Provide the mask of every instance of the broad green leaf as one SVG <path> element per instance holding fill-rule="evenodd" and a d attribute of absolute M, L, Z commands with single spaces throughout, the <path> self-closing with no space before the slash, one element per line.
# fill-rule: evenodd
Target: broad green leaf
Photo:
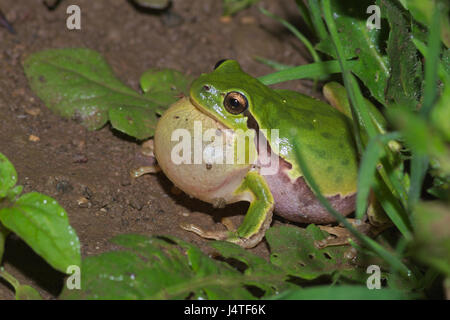
<path fill-rule="evenodd" d="M 381 26 L 381 29 L 370 29 L 366 26 L 366 22 L 369 17 L 366 11 L 369 6 L 373 5 L 373 1 L 364 0 L 356 2 L 352 2 L 352 5 L 348 5 L 345 1 L 331 1 L 331 8 L 336 27 L 339 33 L 339 37 L 343 46 L 344 54 L 343 59 L 357 59 L 357 62 L 351 69 L 363 82 L 369 89 L 372 95 L 381 103 L 385 102 L 384 94 L 387 81 L 390 75 L 390 66 L 384 51 L 384 44 L 386 36 L 384 33 L 388 28 Z M 335 58 L 338 58 L 330 35 L 316 46 L 317 49 Z"/>
<path fill-rule="evenodd" d="M 288 274 L 286 273 L 280 268 L 275 265 L 268 262 L 264 259 L 251 253 L 244 249 L 234 244 L 227 242 L 218 241 L 212 243 L 211 246 L 217 250 L 223 257 L 237 260 L 241 262 L 245 265 L 244 275 L 246 275 L 246 284 L 255 286 L 265 291 L 263 298 L 265 297 L 287 289 L 294 286 L 284 280 L 288 280 Z M 261 277 L 265 278 L 264 283 L 259 280 Z"/>
<path fill-rule="evenodd" d="M 380 0 L 380 7 L 384 16 L 387 16 L 390 28 L 390 32 L 387 47 L 387 53 L 391 68 L 390 76 L 388 80 L 385 97 L 388 104 L 401 104 L 407 106 L 411 109 L 415 110 L 419 101 L 420 97 L 422 81 L 422 65 L 417 53 L 417 50 L 412 40 L 410 29 L 410 17 L 403 12 L 390 1 Z"/>
<path fill-rule="evenodd" d="M 119 245 L 122 249 L 85 258 L 82 263 L 82 269 L 81 290 L 72 290 L 64 289 L 60 298 L 65 299 L 207 299 L 251 299 L 255 298 L 249 291 L 245 284 L 250 283 L 256 286 L 265 286 L 272 281 L 265 278 L 264 274 L 249 276 L 240 272 L 225 262 L 213 259 L 204 254 L 196 247 L 183 241 L 170 237 L 147 237 L 139 235 L 121 235 L 114 238 L 112 242 Z M 278 278 L 283 280 L 283 273 Z M 254 261 L 256 257 L 249 260 Z"/>
<path fill-rule="evenodd" d="M 80 265 L 81 260 L 80 253 L 80 244 L 77 235 L 69 223 L 67 215 L 64 209 L 51 197 L 34 192 L 22 195 L 12 206 L 0 209 L 0 222 L 7 228 L 23 239 L 36 253 L 42 257 L 54 268 L 64 273 L 69 265 Z"/>
<path fill-rule="evenodd" d="M 269 299 L 284 300 L 396 300 L 413 299 L 414 297 L 409 296 L 398 290 L 383 288 L 379 290 L 373 289 L 372 291 L 365 286 L 348 285 L 336 286 L 322 286 L 324 285 L 301 289 L 293 289 L 272 297 Z"/>
<path fill-rule="evenodd" d="M 223 0 L 223 15 L 226 16 L 232 15 L 246 8 L 259 1 L 261 0 Z"/>
<path fill-rule="evenodd" d="M 144 139 L 149 137 L 148 134 L 155 131 L 157 120 L 155 113 L 155 111 L 150 109 L 132 106 L 120 106 L 118 107 L 113 107 L 109 109 L 109 117 L 111 124 L 114 128 L 138 139 Z"/>
<path fill-rule="evenodd" d="M 266 236 L 271 252 L 270 261 L 288 274 L 304 279 L 311 280 L 323 275 L 330 275 L 336 272 L 343 271 L 353 271 L 353 278 L 359 278 L 357 274 L 362 271 L 352 264 L 344 254 L 351 248 L 347 246 L 327 247 L 319 250 L 313 242 L 325 239 L 328 235 L 326 232 L 322 231 L 316 226 L 311 224 L 305 229 L 288 226 L 273 227 L 266 232 Z M 346 275 L 351 277 L 351 274 Z"/>
<path fill-rule="evenodd" d="M 111 68 L 103 57 L 93 50 L 77 48 L 69 49 L 54 49 L 42 51 L 29 56 L 24 63 L 24 68 L 31 87 L 50 109 L 64 117 L 69 117 L 80 121 L 90 129 L 98 129 L 106 124 L 111 117 L 115 120 L 111 122 L 113 127 L 139 139 L 149 138 L 153 135 L 156 122 L 155 112 L 159 113 L 169 105 L 162 104 L 163 98 L 161 93 L 153 99 L 151 94 L 141 95 L 125 85 L 115 76 Z M 118 119 L 130 110 L 129 117 L 133 119 L 133 126 L 129 126 L 129 118 Z M 170 83 L 162 82 L 170 88 Z M 122 107 L 123 113 L 117 112 Z"/>
<path fill-rule="evenodd" d="M 8 193 L 8 191 L 14 187 L 17 182 L 17 173 L 12 163 L 8 160 L 6 156 L 1 153 L 0 154 L 0 199 L 5 197 Z"/>
<path fill-rule="evenodd" d="M 189 96 L 189 86 L 192 80 L 191 78 L 177 71 L 165 68 L 167 69 L 149 69 L 140 77 L 140 84 L 145 96 L 149 97 L 160 105 L 169 105 L 175 102 L 183 96 Z"/>

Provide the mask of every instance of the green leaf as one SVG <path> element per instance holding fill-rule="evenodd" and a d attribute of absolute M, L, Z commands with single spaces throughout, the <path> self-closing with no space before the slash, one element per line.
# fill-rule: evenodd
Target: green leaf
<path fill-rule="evenodd" d="M 153 100 L 152 94 L 139 94 L 122 83 L 114 74 L 111 68 L 99 53 L 88 49 L 74 48 L 76 49 L 54 49 L 42 51 L 32 55 L 25 60 L 24 67 L 26 75 L 34 92 L 43 100 L 47 107 L 64 117 L 69 117 L 79 120 L 90 129 L 97 129 L 105 125 L 111 117 L 113 127 L 139 139 L 147 138 L 153 135 L 156 122 L 155 113 L 159 113 L 168 106 L 160 89 Z M 169 88 L 166 92 L 170 91 L 171 84 L 164 80 L 161 86 L 165 85 Z M 129 117 L 123 116 L 129 112 Z M 130 126 L 129 118 L 133 120 Z"/>
<path fill-rule="evenodd" d="M 373 1 L 364 0 L 357 2 L 352 2 L 352 5 L 348 5 L 345 1 L 331 1 L 331 9 L 339 36 L 340 41 L 343 47 L 343 55 L 342 59 L 348 60 L 353 58 L 357 58 L 357 63 L 351 69 L 363 82 L 369 89 L 371 93 L 379 102 L 384 103 L 384 93 L 389 75 L 390 66 L 384 51 L 383 45 L 385 40 L 385 34 L 383 33 L 386 28 L 368 30 L 366 22 L 369 17 L 365 10 L 371 5 L 373 5 Z M 317 49 L 335 58 L 338 58 L 330 35 L 316 46 Z"/>
<path fill-rule="evenodd" d="M 410 22 L 402 11 L 391 2 L 384 0 L 380 0 L 382 13 L 387 17 L 390 27 L 390 32 L 387 47 L 387 52 L 391 69 L 391 74 L 388 80 L 385 97 L 388 104 L 400 104 L 409 106 L 410 109 L 416 109 L 420 96 L 422 80 L 422 65 L 417 54 L 417 50 L 412 40 L 410 30 Z"/>
<path fill-rule="evenodd" d="M 183 96 L 189 96 L 189 86 L 192 80 L 191 77 L 185 75 L 178 71 L 166 68 L 164 69 L 150 69 L 143 73 L 140 79 L 140 84 L 145 96 L 149 97 L 160 105 L 169 105 L 177 101 Z"/>
<path fill-rule="evenodd" d="M 262 272 L 268 270 L 268 266 L 260 267 L 262 262 L 256 257 L 246 253 L 244 249 L 221 244 L 214 245 L 226 254 L 235 255 L 241 254 L 240 259 L 246 259 L 247 265 L 255 270 L 244 274 L 227 263 L 212 259 L 200 251 L 197 247 L 172 237 L 147 237 L 139 235 L 119 235 L 111 241 L 123 248 L 118 250 L 89 257 L 83 260 L 81 269 L 83 276 L 81 280 L 81 290 L 72 290 L 64 289 L 60 298 L 65 299 L 213 299 L 255 299 L 246 286 L 248 284 L 265 288 L 273 281 Z M 284 274 L 280 273 L 276 278 L 278 283 L 282 282 Z"/>
<path fill-rule="evenodd" d="M 244 249 L 232 243 L 220 241 L 216 241 L 210 245 L 214 248 L 225 258 L 237 260 L 245 265 L 244 275 L 247 277 L 246 284 L 248 285 L 252 285 L 259 288 L 265 292 L 263 297 L 268 296 L 295 286 L 285 281 L 288 280 L 288 274 L 286 273 L 280 268 L 275 265 L 268 262 L 264 259 L 251 253 Z M 266 280 L 262 282 L 258 279 L 262 277 Z"/>
<path fill-rule="evenodd" d="M 129 135 L 142 140 L 148 138 L 150 133 L 154 134 L 153 133 L 156 127 L 157 119 L 156 115 L 154 110 L 138 107 L 132 106 L 123 106 L 113 107 L 109 109 L 109 118 L 112 126 L 116 129 Z"/>
<path fill-rule="evenodd" d="M 80 265 L 81 260 L 80 253 L 80 244 L 77 235 L 69 223 L 67 215 L 64 209 L 52 198 L 35 192 L 31 192 L 22 196 L 11 206 L 0 209 L 0 221 L 5 227 L 14 232 L 26 242 L 36 253 L 42 257 L 54 268 L 64 273 L 69 265 Z"/>
<path fill-rule="evenodd" d="M 383 288 L 379 290 L 369 290 L 366 286 L 346 285 L 340 286 L 318 286 L 302 289 L 293 289 L 272 297 L 270 299 L 283 300 L 397 300 L 410 299 L 414 298 L 398 290 Z"/>
<path fill-rule="evenodd" d="M 313 242 L 325 239 L 328 235 L 326 232 L 322 231 L 316 226 L 312 224 L 305 229 L 288 226 L 282 226 L 270 228 L 266 233 L 266 237 L 271 251 L 270 261 L 288 274 L 294 276 L 304 279 L 311 280 L 323 275 L 330 275 L 336 272 L 342 271 L 346 271 L 348 277 L 358 278 L 362 270 L 350 264 L 350 261 L 345 256 L 350 247 L 346 246 L 337 246 L 318 249 Z"/>
<path fill-rule="evenodd" d="M 14 187 L 17 182 L 17 173 L 12 163 L 8 160 L 6 156 L 1 153 L 0 154 L 0 199 L 5 197 L 8 193 L 8 191 Z"/>

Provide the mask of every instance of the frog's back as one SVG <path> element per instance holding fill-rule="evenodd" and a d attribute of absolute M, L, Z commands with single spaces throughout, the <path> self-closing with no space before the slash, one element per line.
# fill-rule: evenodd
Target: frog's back
<path fill-rule="evenodd" d="M 272 101 L 254 106 L 262 109 L 257 114 L 263 115 L 256 119 L 261 128 L 279 129 L 279 155 L 285 160 L 292 165 L 292 169 L 288 173 L 292 181 L 303 175 L 294 155 L 293 144 L 293 137 L 296 136 L 300 145 L 301 153 L 313 177 L 325 195 L 330 196 L 338 195 L 347 196 L 356 193 L 357 167 L 357 156 L 351 131 L 351 125 L 348 118 L 330 105 L 296 92 L 288 90 L 273 90 L 277 93 Z M 268 134 L 268 141 L 273 145 L 272 137 Z"/>

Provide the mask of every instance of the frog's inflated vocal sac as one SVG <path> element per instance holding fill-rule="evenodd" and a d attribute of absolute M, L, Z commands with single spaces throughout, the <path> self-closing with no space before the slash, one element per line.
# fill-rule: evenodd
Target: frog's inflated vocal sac
<path fill-rule="evenodd" d="M 239 201 L 249 201 L 250 205 L 242 223 L 236 230 L 220 231 L 205 231 L 193 225 L 184 225 L 183 228 L 206 238 L 230 241 L 245 247 L 251 247 L 260 242 L 271 222 L 273 212 L 291 221 L 306 223 L 328 223 L 334 221 L 333 217 L 322 207 L 306 182 L 294 153 L 294 138 L 301 147 L 301 154 L 317 184 L 335 209 L 344 216 L 354 211 L 357 176 L 357 157 L 351 132 L 351 126 L 348 118 L 330 105 L 293 91 L 272 89 L 242 71 L 238 63 L 233 60 L 225 60 L 209 74 L 203 74 L 192 83 L 189 96 L 173 104 L 159 120 L 154 137 L 154 152 L 159 165 L 167 177 L 180 189 L 189 195 L 219 207 Z M 249 136 L 253 144 L 246 148 L 246 161 L 213 161 L 214 157 L 209 157 L 211 145 L 215 140 L 215 148 L 232 146 L 231 150 L 237 150 L 235 145 L 243 135 Z M 263 169 L 272 150 L 277 150 L 278 167 L 275 172 Z M 191 133 L 189 141 L 184 141 L 184 146 L 192 147 L 193 155 L 185 153 L 190 150 L 181 148 L 181 136 L 186 132 Z M 195 161 L 195 146 L 200 146 L 202 159 Z M 214 132 L 206 138 L 197 132 L 200 123 L 202 132 Z M 261 146 L 267 145 L 265 152 L 261 152 Z M 235 154 L 231 159 L 237 160 Z"/>

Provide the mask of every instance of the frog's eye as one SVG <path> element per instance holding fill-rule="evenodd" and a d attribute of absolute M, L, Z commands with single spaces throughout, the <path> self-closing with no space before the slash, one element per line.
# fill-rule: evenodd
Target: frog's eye
<path fill-rule="evenodd" d="M 230 92 L 225 96 L 223 104 L 227 111 L 235 115 L 239 114 L 245 111 L 248 107 L 248 101 L 246 97 L 242 94 L 238 92 L 234 91 Z"/>
<path fill-rule="evenodd" d="M 229 59 L 221 59 L 223 60 L 219 60 L 218 63 L 217 61 L 214 67 L 214 70 L 218 68 L 222 63 L 228 60 Z"/>

